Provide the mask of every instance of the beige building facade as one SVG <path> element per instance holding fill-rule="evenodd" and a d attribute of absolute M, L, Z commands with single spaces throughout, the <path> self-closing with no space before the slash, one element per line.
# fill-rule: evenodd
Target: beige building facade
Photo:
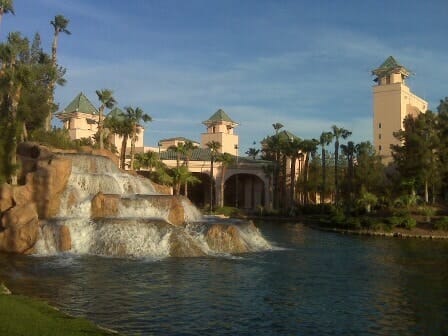
<path fill-rule="evenodd" d="M 98 130 L 99 113 L 98 109 L 94 106 L 86 96 L 82 92 L 77 95 L 65 109 L 56 114 L 56 117 L 61 120 L 63 124 L 63 128 L 68 130 L 69 134 L 71 140 L 79 140 L 83 138 L 93 139 Z M 144 152 L 144 128 L 139 125 L 138 128 L 138 134 L 136 144 L 135 143 L 136 152 Z M 122 141 L 122 137 L 112 133 L 109 137 L 110 143 L 114 145 L 119 149 Z M 120 109 L 116 108 L 110 112 L 113 113 L 123 112 Z M 128 148 L 130 148 L 130 140 L 127 143 Z"/>
<path fill-rule="evenodd" d="M 207 148 L 207 143 L 214 141 L 218 142 L 222 145 L 218 152 L 227 153 L 235 155 L 238 149 L 238 145 L 239 141 L 238 135 L 234 134 L 234 128 L 239 125 L 231 119 L 222 109 L 219 109 L 207 120 L 202 123 L 207 127 L 206 133 L 202 133 L 201 138 L 201 148 Z"/>
<path fill-rule="evenodd" d="M 399 142 L 393 135 L 393 133 L 403 128 L 403 120 L 408 115 L 416 116 L 420 113 L 425 113 L 428 109 L 428 103 L 423 99 L 411 92 L 405 81 L 410 76 L 410 72 L 405 67 L 401 65 L 391 56 L 378 68 L 373 70 L 372 74 L 377 77 L 373 80 L 377 83 L 373 88 L 373 127 L 374 145 L 377 152 L 382 158 L 383 163 L 387 164 L 392 162 L 391 145 L 399 144 Z"/>

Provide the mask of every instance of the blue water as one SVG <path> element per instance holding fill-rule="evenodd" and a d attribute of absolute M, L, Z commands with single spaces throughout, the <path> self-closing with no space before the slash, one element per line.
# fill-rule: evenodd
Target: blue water
<path fill-rule="evenodd" d="M 279 249 L 273 251 L 240 255 L 236 257 L 171 258 L 160 261 L 133 260 L 90 256 L 34 257 L 0 256 L 0 273 L 10 288 L 24 294 L 43 298 L 72 314 L 85 316 L 99 324 L 115 329 L 126 335 L 396 335 L 448 335 L 448 241 L 427 241 L 423 240 L 350 236 L 316 231 L 299 224 L 259 222 L 258 226 L 265 237 Z"/>

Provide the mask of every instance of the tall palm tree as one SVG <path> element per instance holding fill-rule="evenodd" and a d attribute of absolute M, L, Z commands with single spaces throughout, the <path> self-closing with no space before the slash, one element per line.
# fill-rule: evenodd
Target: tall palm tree
<path fill-rule="evenodd" d="M 213 211 L 213 200 L 214 180 L 214 175 L 213 171 L 214 167 L 214 162 L 219 151 L 221 147 L 221 143 L 220 143 L 216 141 L 211 141 L 206 144 L 206 145 L 210 150 L 210 213 L 214 212 Z"/>
<path fill-rule="evenodd" d="M 17 185 L 17 176 L 16 172 L 17 166 L 16 150 L 18 141 L 17 137 L 19 130 L 24 129 L 24 120 L 18 116 L 18 109 L 23 89 L 30 81 L 31 76 L 33 75 L 31 67 L 22 61 L 21 56 L 29 51 L 29 42 L 27 38 L 23 38 L 19 32 L 15 32 L 9 34 L 7 43 L 2 45 L 1 61 L 5 66 L 2 72 L 2 76 L 6 87 L 4 100 L 3 104 L 6 104 L 9 127 L 15 131 L 11 139 L 10 153 L 8 153 L 10 160 L 11 174 L 10 178 L 13 185 Z"/>
<path fill-rule="evenodd" d="M 104 118 L 104 112 L 105 108 L 112 109 L 115 105 L 117 103 L 114 97 L 113 96 L 113 91 L 109 89 L 104 89 L 100 90 L 96 90 L 96 93 L 101 104 L 99 108 L 98 109 L 99 113 L 98 120 L 98 129 L 99 143 L 99 147 L 100 149 L 104 149 L 104 138 L 103 140 L 104 132 L 104 124 L 103 126 Z"/>
<path fill-rule="evenodd" d="M 53 64 L 56 65 L 57 61 L 57 51 L 59 34 L 64 33 L 71 36 L 71 32 L 67 29 L 68 23 L 69 25 L 69 20 L 62 15 L 56 15 L 54 19 L 49 23 L 53 26 L 54 30 L 54 35 L 52 45 L 52 56 Z"/>
<path fill-rule="evenodd" d="M 199 146 L 194 145 L 192 141 L 188 140 L 186 142 L 185 140 L 184 146 L 185 164 L 188 171 L 189 167 L 190 159 L 191 159 L 193 152 Z M 186 197 L 188 197 L 188 183 L 186 180 L 184 187 L 184 192 Z"/>
<path fill-rule="evenodd" d="M 184 143 L 178 143 L 177 145 L 173 145 L 169 147 L 168 146 L 168 150 L 174 152 L 176 156 L 176 168 L 177 172 L 180 172 L 179 167 L 180 169 L 180 161 L 182 156 L 185 155 L 185 150 Z M 179 196 L 180 192 L 180 178 L 176 179 L 175 177 L 174 186 L 174 194 Z"/>
<path fill-rule="evenodd" d="M 0 0 L 0 25 L 1 25 L 4 14 L 6 14 L 10 13 L 14 15 L 15 15 L 14 8 L 14 1 L 12 0 Z"/>
<path fill-rule="evenodd" d="M 290 140 L 289 145 L 291 156 L 290 155 L 291 161 L 290 186 L 290 202 L 291 202 L 290 206 L 294 206 L 293 205 L 296 199 L 296 167 L 297 161 L 302 153 L 302 140 L 299 138 L 294 138 Z"/>
<path fill-rule="evenodd" d="M 68 23 L 69 25 L 69 20 L 62 15 L 56 15 L 54 19 L 49 23 L 54 27 L 54 32 L 52 46 L 52 60 L 53 66 L 56 70 L 58 68 L 57 63 L 57 53 L 59 34 L 64 33 L 71 36 L 71 32 L 67 29 Z M 50 110 L 48 114 L 47 118 L 45 122 L 45 130 L 49 131 L 51 127 L 51 121 L 52 111 L 54 104 L 54 90 L 57 79 L 51 81 L 49 87 L 50 94 L 49 101 Z M 59 80 L 57 84 L 62 84 Z"/>
<path fill-rule="evenodd" d="M 348 141 L 347 145 L 343 144 L 340 146 L 343 154 L 346 156 L 347 160 L 347 182 L 348 196 L 350 202 L 352 199 L 353 191 L 354 169 L 354 158 L 356 151 L 356 147 L 353 141 Z"/>
<path fill-rule="evenodd" d="M 255 148 L 250 148 L 244 153 L 246 154 L 250 157 L 255 160 L 257 156 L 260 152 L 260 150 Z"/>
<path fill-rule="evenodd" d="M 274 176 L 273 180 L 274 188 L 274 206 L 277 210 L 279 208 L 280 200 L 280 185 L 279 181 L 280 159 L 280 147 L 279 130 L 284 127 L 284 125 L 278 122 L 273 124 L 272 125 L 275 131 L 275 136 L 271 137 L 273 141 L 272 140 L 276 166 L 275 164 L 274 169 Z"/>
<path fill-rule="evenodd" d="M 347 138 L 353 133 L 343 128 L 340 128 L 335 125 L 332 126 L 332 131 L 333 137 L 335 140 L 335 149 L 334 153 L 335 159 L 334 176 L 335 190 L 335 202 L 337 206 L 338 204 L 339 193 L 338 182 L 338 168 L 339 150 L 339 146 L 340 146 L 339 142 L 340 138 L 346 139 Z"/>
<path fill-rule="evenodd" d="M 326 146 L 328 146 L 331 142 L 333 138 L 333 134 L 330 132 L 323 132 L 320 136 L 319 141 L 320 147 L 321 145 L 322 155 L 322 178 L 321 199 L 321 203 L 325 202 L 326 188 Z"/>
<path fill-rule="evenodd" d="M 232 155 L 228 153 L 222 153 L 216 157 L 216 161 L 221 163 L 221 170 L 220 191 L 220 195 L 219 206 L 222 207 L 224 206 L 224 194 L 225 178 L 226 172 L 228 167 L 236 162 L 236 158 Z"/>
<path fill-rule="evenodd" d="M 304 195 L 303 200 L 305 204 L 308 204 L 309 197 L 308 192 L 308 186 L 309 172 L 310 162 L 311 156 L 312 156 L 316 153 L 318 144 L 320 142 L 315 139 L 306 139 L 302 141 L 301 145 L 301 149 L 305 156 L 304 169 L 303 175 L 304 187 Z"/>
<path fill-rule="evenodd" d="M 130 164 L 130 170 L 134 169 L 135 144 L 137 137 L 137 129 L 141 121 L 145 122 L 151 122 L 152 120 L 151 116 L 145 113 L 140 107 L 135 108 L 129 107 L 125 107 L 127 116 L 131 124 L 132 129 L 131 138 Z"/>
<path fill-rule="evenodd" d="M 109 129 L 112 133 L 118 135 L 122 137 L 120 152 L 120 156 L 119 165 L 121 169 L 125 169 L 127 142 L 132 133 L 132 126 L 130 121 L 126 114 L 119 108 L 114 108 L 104 120 L 104 127 Z"/>

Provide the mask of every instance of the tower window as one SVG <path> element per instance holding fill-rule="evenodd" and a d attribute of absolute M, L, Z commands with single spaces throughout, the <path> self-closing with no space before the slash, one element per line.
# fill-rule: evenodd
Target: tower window
<path fill-rule="evenodd" d="M 383 146 L 379 145 L 379 151 L 381 151 L 382 147 Z"/>
<path fill-rule="evenodd" d="M 381 134 L 379 134 L 379 139 L 381 139 Z"/>
<path fill-rule="evenodd" d="M 381 123 L 379 123 L 378 126 L 379 129 L 381 129 Z"/>
<path fill-rule="evenodd" d="M 391 82 L 391 76 L 387 76 L 386 79 L 386 84 L 390 84 Z"/>

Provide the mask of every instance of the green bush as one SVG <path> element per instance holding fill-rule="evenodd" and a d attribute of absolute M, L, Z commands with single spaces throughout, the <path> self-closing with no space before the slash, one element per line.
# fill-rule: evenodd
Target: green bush
<path fill-rule="evenodd" d="M 410 229 L 414 228 L 417 224 L 416 220 L 408 213 L 405 214 L 400 216 L 396 215 L 388 218 L 386 221 L 390 226 L 391 227 L 403 227 L 409 230 Z"/>
<path fill-rule="evenodd" d="M 409 230 L 415 227 L 416 227 L 417 223 L 415 219 L 409 215 L 407 216 L 405 216 L 403 220 L 403 226 L 407 229 Z"/>
<path fill-rule="evenodd" d="M 434 227 L 438 230 L 443 230 L 448 231 L 448 217 L 446 216 L 439 218 L 434 224 Z"/>
<path fill-rule="evenodd" d="M 30 140 L 41 143 L 41 144 L 61 149 L 74 149 L 77 147 L 75 142 L 71 140 L 69 134 L 68 130 L 64 129 L 59 129 L 55 128 L 51 131 L 47 131 L 40 129 L 36 130 L 30 135 Z"/>
<path fill-rule="evenodd" d="M 238 217 L 242 215 L 242 213 L 240 209 L 233 207 L 223 206 L 225 207 L 220 207 L 215 210 L 215 214 L 218 214 L 230 217 Z"/>

